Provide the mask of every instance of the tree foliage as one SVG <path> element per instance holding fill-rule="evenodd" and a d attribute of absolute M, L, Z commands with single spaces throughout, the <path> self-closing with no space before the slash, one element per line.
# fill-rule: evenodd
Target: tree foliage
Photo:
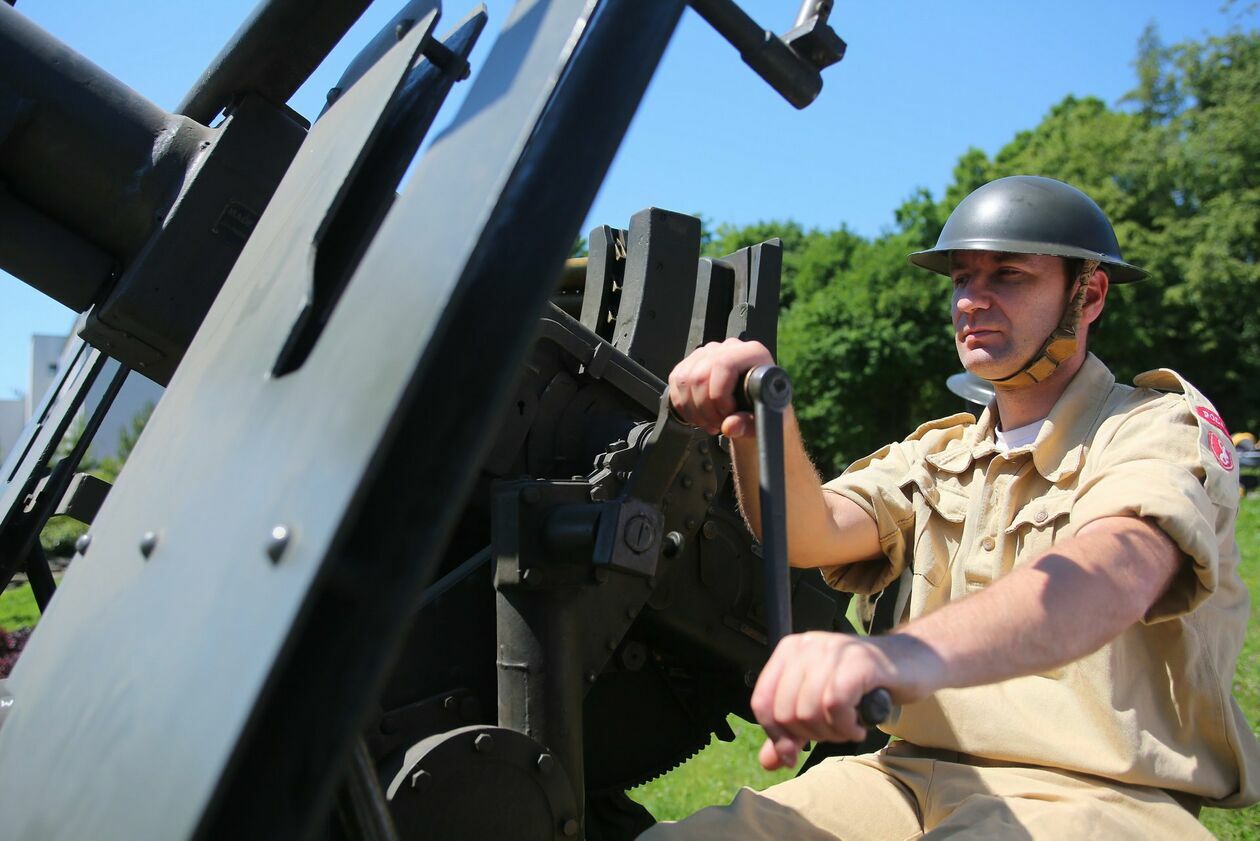
<path fill-rule="evenodd" d="M 1260 243 L 1260 81 L 1260 32 L 1240 32 L 1166 47 L 1152 26 L 1139 41 L 1135 61 L 1136 87 L 1114 108 L 1092 97 L 1068 97 L 1056 104 L 1036 127 L 1019 133 L 993 156 L 972 148 L 960 157 L 944 195 L 939 200 L 918 189 L 897 209 L 893 229 L 872 240 L 846 230 L 806 230 L 793 222 L 717 228 L 705 251 L 716 255 L 776 235 L 786 244 L 779 354 L 795 379 L 802 428 L 820 467 L 827 473 L 913 429 L 918 422 L 957 410 L 961 403 L 945 389 L 944 378 L 959 369 L 948 324 L 948 290 L 944 281 L 907 264 L 907 253 L 932 246 L 950 210 L 970 191 L 991 179 L 1016 174 L 1039 174 L 1067 181 L 1091 195 L 1111 217 L 1127 260 L 1151 271 L 1148 282 L 1112 287 L 1104 325 L 1091 338 L 1091 348 L 1125 381 L 1150 368 L 1174 367 L 1210 397 L 1233 428 L 1260 429 L 1260 271 L 1255 260 Z"/>

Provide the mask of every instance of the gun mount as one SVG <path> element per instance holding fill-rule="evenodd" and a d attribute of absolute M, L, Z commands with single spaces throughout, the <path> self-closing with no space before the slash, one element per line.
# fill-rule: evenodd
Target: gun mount
<path fill-rule="evenodd" d="M 0 137 L 0 230 L 29 233 L 0 239 L 0 266 L 88 315 L 58 379 L 0 476 L 0 579 L 25 570 L 48 612 L 3 690 L 8 713 L 0 730 L 0 812 L 7 837 L 631 838 L 652 819 L 623 792 L 684 760 L 746 709 L 751 680 L 768 655 L 759 548 L 738 517 L 722 442 L 671 421 L 660 402 L 668 369 L 699 343 L 741 334 L 774 345 L 781 255 L 775 240 L 718 259 L 700 258 L 698 219 L 653 208 L 635 215 L 627 229 L 595 228 L 585 266 L 564 258 L 685 4 L 680 0 L 522 0 L 512 13 L 451 124 L 432 142 L 400 195 L 396 189 L 446 95 L 463 77 L 487 16 L 477 10 L 439 39 L 437 2 L 410 2 L 349 67 L 310 131 L 283 103 L 367 4 L 351 0 L 265 1 L 172 115 L 160 111 L 0 4 Z M 116 485 L 106 490 L 74 473 L 107 400 L 68 457 L 55 454 L 94 381 L 119 387 L 131 367 L 170 385 Z M 826 23 L 830 3 L 807 3 L 790 36 L 741 49 L 747 61 L 798 106 L 818 93 L 818 71 L 844 51 Z M 59 588 L 39 551 L 38 532 L 53 511 L 77 511 L 93 525 Z M 846 628 L 843 600 L 813 575 L 800 575 L 791 585 L 796 628 Z M 740 47 L 752 22 L 731 2 L 693 4 Z M 80 170 L 39 177 L 65 154 L 78 155 Z"/>

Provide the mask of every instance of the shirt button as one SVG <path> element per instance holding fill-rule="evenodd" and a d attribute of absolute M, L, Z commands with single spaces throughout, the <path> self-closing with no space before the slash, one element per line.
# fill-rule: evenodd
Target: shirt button
<path fill-rule="evenodd" d="M 981 543 L 982 547 L 985 551 L 990 551 L 994 549 L 995 543 L 994 539 L 990 535 L 983 538 Z"/>
<path fill-rule="evenodd" d="M 1042 523 L 1046 521 L 1047 517 L 1047 513 L 1043 510 L 1040 510 L 1035 513 L 1034 520 L 1038 523 Z"/>

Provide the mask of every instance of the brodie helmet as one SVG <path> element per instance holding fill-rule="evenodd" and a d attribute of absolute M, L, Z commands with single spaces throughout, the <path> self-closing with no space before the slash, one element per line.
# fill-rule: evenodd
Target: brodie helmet
<path fill-rule="evenodd" d="M 910 254 L 910 263 L 948 277 L 951 251 L 972 250 L 1048 255 L 1085 261 L 1059 323 L 1030 361 L 1011 375 L 992 380 L 997 386 L 1017 386 L 1039 382 L 1051 375 L 1061 362 L 1071 357 L 1077 349 L 1076 333 L 1089 279 L 1101 263 L 1114 283 L 1125 283 L 1145 279 L 1147 272 L 1124 261 L 1112 225 L 1097 204 L 1080 190 L 1057 180 L 1036 176 L 1011 176 L 988 182 L 964 198 L 949 216 L 934 248 Z"/>

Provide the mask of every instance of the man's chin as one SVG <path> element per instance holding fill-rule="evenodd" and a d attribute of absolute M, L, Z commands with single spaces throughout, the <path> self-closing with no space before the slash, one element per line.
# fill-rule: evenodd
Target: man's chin
<path fill-rule="evenodd" d="M 959 348 L 959 358 L 964 368 L 970 373 L 983 379 L 990 380 L 1000 379 L 1010 374 L 1011 363 L 1004 358 L 993 355 L 985 349 L 970 349 Z"/>

